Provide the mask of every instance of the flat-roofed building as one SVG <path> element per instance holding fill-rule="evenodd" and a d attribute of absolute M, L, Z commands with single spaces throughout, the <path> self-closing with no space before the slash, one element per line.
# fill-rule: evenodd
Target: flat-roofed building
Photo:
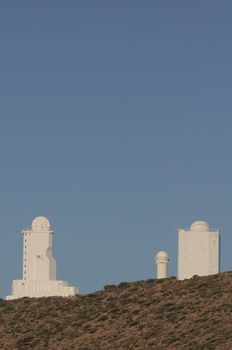
<path fill-rule="evenodd" d="M 212 230 L 209 225 L 206 221 L 195 221 L 190 227 L 190 229 L 179 229 L 178 234 L 178 279 L 182 280 L 184 279 L 193 277 L 194 275 L 205 276 L 219 273 L 220 265 L 220 230 Z"/>

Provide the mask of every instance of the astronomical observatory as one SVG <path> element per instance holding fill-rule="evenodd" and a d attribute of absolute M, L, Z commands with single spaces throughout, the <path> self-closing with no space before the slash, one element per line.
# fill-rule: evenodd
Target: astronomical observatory
<path fill-rule="evenodd" d="M 220 230 L 212 230 L 209 225 L 206 221 L 194 221 L 189 230 L 181 229 L 178 232 L 178 279 L 182 280 L 193 277 L 195 275 L 201 276 L 205 276 L 219 273 L 220 259 Z"/>
<path fill-rule="evenodd" d="M 39 216 L 32 221 L 31 229 L 25 230 L 22 231 L 23 237 L 23 280 L 14 280 L 12 284 L 12 295 L 6 297 L 6 299 L 15 299 L 23 297 L 39 297 L 60 296 L 65 297 L 75 295 L 78 290 L 74 287 L 70 287 L 66 281 L 62 281 L 56 280 L 56 261 L 52 255 L 52 246 L 53 232 L 51 228 L 49 220 L 45 217 Z"/>
<path fill-rule="evenodd" d="M 167 278 L 168 268 L 169 259 L 168 254 L 164 251 L 160 251 L 156 254 L 155 259 L 155 260 L 157 271 L 157 279 Z"/>

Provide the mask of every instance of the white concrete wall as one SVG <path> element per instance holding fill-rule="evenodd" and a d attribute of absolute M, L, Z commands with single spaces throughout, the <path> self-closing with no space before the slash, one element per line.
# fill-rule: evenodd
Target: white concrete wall
<path fill-rule="evenodd" d="M 168 264 L 164 262 L 160 262 L 158 263 L 157 264 L 157 279 L 167 278 L 167 270 Z"/>
<path fill-rule="evenodd" d="M 12 295 L 6 297 L 7 300 L 11 300 L 20 298 L 25 297 L 42 297 L 59 296 L 66 297 L 73 296 L 78 293 L 78 289 L 74 287 L 70 287 L 67 282 L 63 281 L 32 281 L 18 280 L 14 280 L 12 284 Z"/>
<path fill-rule="evenodd" d="M 219 273 L 219 247 L 220 231 L 213 231 L 208 227 L 202 224 L 202 228 L 199 224 L 195 229 L 194 226 L 195 222 L 190 230 L 186 230 L 180 229 L 178 232 L 178 279 L 190 278 L 195 275 L 204 276 Z"/>

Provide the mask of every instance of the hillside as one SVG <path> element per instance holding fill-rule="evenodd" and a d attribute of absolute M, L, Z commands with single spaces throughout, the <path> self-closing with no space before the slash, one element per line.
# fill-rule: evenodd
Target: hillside
<path fill-rule="evenodd" d="M 117 286 L 105 286 L 104 290 L 83 296 L 79 295 L 71 298 L 60 298 L 56 297 L 35 299 L 24 298 L 12 301 L 0 300 L 0 349 L 37 350 L 49 349 L 54 350 L 74 350 L 139 349 L 143 350 L 160 349 L 232 349 L 232 272 L 227 272 L 216 275 L 204 277 L 195 277 L 189 280 L 179 281 L 173 278 L 162 280 L 149 280 L 130 283 L 122 283 Z"/>

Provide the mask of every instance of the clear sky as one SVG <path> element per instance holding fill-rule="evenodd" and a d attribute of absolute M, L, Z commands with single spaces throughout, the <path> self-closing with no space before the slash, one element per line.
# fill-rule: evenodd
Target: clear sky
<path fill-rule="evenodd" d="M 21 230 L 30 225 L 35 216 L 44 215 L 49 218 L 55 231 L 54 254 L 57 260 L 58 277 L 80 287 L 80 292 L 96 291 L 106 284 L 150 278 L 155 274 L 154 255 L 161 248 L 170 254 L 170 274 L 176 276 L 177 228 L 188 227 L 196 219 L 206 219 L 213 228 L 220 228 L 222 232 L 221 267 L 223 271 L 232 269 L 232 156 L 232 116 L 232 47 L 231 43 L 232 25 L 232 1 L 211 1 L 134 0 L 30 1 L 2 0 L 0 4 L 0 255 L 0 296 L 8 295 L 12 279 L 21 279 L 22 253 Z"/>

